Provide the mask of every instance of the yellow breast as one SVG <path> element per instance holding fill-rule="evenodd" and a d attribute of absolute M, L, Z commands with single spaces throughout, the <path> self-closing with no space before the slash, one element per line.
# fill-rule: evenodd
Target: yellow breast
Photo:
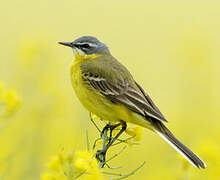
<path fill-rule="evenodd" d="M 97 57 L 97 55 L 83 56 L 85 57 L 78 55 L 75 58 L 73 65 L 71 67 L 71 79 L 73 88 L 76 94 L 80 101 L 87 110 L 91 112 L 104 119 L 116 119 L 116 118 L 112 116 L 114 115 L 105 109 L 109 109 L 110 110 L 112 108 L 110 103 L 105 99 L 103 95 L 96 91 L 91 87 L 83 80 L 80 65 L 82 61 L 88 61 L 93 59 L 91 58 Z"/>
<path fill-rule="evenodd" d="M 127 122 L 129 122 L 141 125 L 142 125 L 143 122 L 146 126 L 146 120 L 144 120 L 145 122 L 135 113 L 131 111 L 126 107 L 124 105 L 116 104 L 115 104 L 110 101 L 100 93 L 87 84 L 86 83 L 83 79 L 81 70 L 80 65 L 81 62 L 86 60 L 90 60 L 91 59 L 86 59 L 81 56 L 77 56 L 71 68 L 71 79 L 73 88 L 78 98 L 83 105 L 88 111 L 93 113 L 94 114 L 95 114 L 101 118 L 112 122 L 120 120 L 124 120 Z"/>

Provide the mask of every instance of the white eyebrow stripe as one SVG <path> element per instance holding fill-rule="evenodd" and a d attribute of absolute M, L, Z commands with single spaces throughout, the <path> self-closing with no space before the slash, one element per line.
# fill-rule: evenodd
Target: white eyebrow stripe
<path fill-rule="evenodd" d="M 82 45 L 87 44 L 92 47 L 96 47 L 97 45 L 98 44 L 87 42 L 83 42 L 81 43 L 77 43 L 77 45 Z"/>

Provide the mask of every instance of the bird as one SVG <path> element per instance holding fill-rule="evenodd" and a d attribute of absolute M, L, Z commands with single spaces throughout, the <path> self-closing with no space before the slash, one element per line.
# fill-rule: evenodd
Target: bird
<path fill-rule="evenodd" d="M 146 92 L 135 80 L 127 68 L 118 61 L 111 53 L 107 45 L 100 41 L 96 37 L 90 36 L 82 36 L 71 42 L 59 42 L 59 44 L 70 47 L 72 49 L 74 56 L 70 72 L 72 86 L 78 98 L 82 104 L 88 111 L 105 120 L 114 124 L 112 127 L 108 126 L 104 127 L 112 130 L 116 127 L 121 126 L 119 133 L 112 139 L 104 150 L 100 150 L 96 156 L 105 155 L 107 150 L 113 143 L 127 128 L 127 123 L 135 124 L 151 130 L 157 134 L 170 145 L 188 161 L 195 167 L 200 168 L 206 168 L 206 164 L 195 154 L 187 147 L 178 140 L 165 125 L 168 121 L 155 104 Z"/>

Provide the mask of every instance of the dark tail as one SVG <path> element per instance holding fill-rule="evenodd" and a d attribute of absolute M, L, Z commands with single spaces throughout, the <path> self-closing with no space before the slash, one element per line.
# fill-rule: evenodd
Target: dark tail
<path fill-rule="evenodd" d="M 206 164 L 196 155 L 189 149 L 178 140 L 166 127 L 162 122 L 157 121 L 156 123 L 155 121 L 154 127 L 155 127 L 154 131 L 159 135 L 169 144 L 187 160 L 194 166 L 198 168 L 205 168 L 206 166 Z"/>

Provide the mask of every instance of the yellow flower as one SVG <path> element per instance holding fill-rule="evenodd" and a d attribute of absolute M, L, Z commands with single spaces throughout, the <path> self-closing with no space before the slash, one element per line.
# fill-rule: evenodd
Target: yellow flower
<path fill-rule="evenodd" d="M 131 136 L 135 138 L 132 139 L 135 141 L 140 141 L 142 139 L 143 131 L 143 127 L 137 126 L 133 126 L 135 127 L 129 127 L 126 129 L 126 133 Z"/>
<path fill-rule="evenodd" d="M 43 173 L 41 177 L 42 180 L 56 180 L 56 177 L 53 175 L 47 172 L 45 173 Z"/>
<path fill-rule="evenodd" d="M 14 90 L 10 90 L 6 92 L 2 95 L 2 100 L 6 107 L 6 111 L 8 115 L 12 114 L 13 112 L 17 110 L 20 105 L 20 100 L 17 94 Z"/>
<path fill-rule="evenodd" d="M 66 177 L 65 177 L 61 175 L 56 175 L 46 172 L 42 174 L 41 179 L 42 180 L 67 180 Z"/>
<path fill-rule="evenodd" d="M 48 167 L 51 172 L 46 172 L 42 174 L 41 179 L 44 180 L 71 180 L 77 178 L 75 177 L 80 177 L 80 179 L 90 180 L 100 180 L 102 179 L 102 175 L 99 170 L 98 167 L 97 161 L 93 158 L 91 153 L 87 151 L 80 151 L 67 153 L 63 151 L 62 151 L 58 153 L 58 155 L 52 158 L 50 163 L 49 163 Z"/>
<path fill-rule="evenodd" d="M 74 163 L 74 167 L 80 171 L 86 171 L 90 165 L 91 161 L 91 156 L 89 152 L 85 151 L 78 151 L 80 152 L 76 152 L 76 159 Z"/>
<path fill-rule="evenodd" d="M 4 84 L 2 83 L 0 83 L 0 115 L 3 116 L 8 116 L 12 114 L 19 108 L 20 104 L 20 99 L 17 94 L 15 90 L 9 90 L 5 91 L 4 88 Z"/>
<path fill-rule="evenodd" d="M 92 157 L 91 153 L 90 153 L 86 151 L 78 151 L 80 152 L 76 152 L 75 160 L 74 165 L 75 169 L 76 169 L 80 172 L 85 172 L 89 174 L 86 176 L 84 176 L 84 179 L 89 180 L 100 180 L 102 179 L 102 175 L 100 173 L 98 168 L 98 164 L 96 160 L 93 158 Z"/>
<path fill-rule="evenodd" d="M 59 172 L 61 167 L 60 165 L 62 164 L 59 158 L 59 156 L 55 156 L 51 158 L 51 162 L 48 164 L 48 168 L 53 171 Z"/>

